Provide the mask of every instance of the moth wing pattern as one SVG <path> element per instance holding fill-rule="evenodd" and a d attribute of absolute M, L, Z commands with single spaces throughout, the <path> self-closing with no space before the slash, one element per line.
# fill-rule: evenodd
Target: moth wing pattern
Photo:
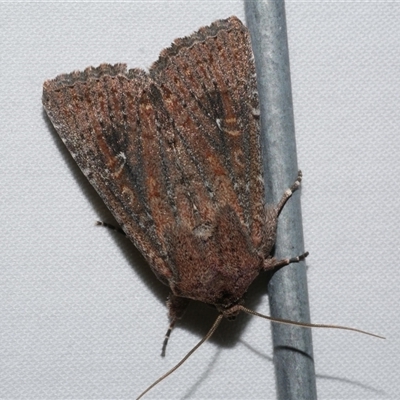
<path fill-rule="evenodd" d="M 189 37 L 177 39 L 172 46 L 162 52 L 159 59 L 150 70 L 150 74 L 159 84 L 167 113 L 179 117 L 174 119 L 175 131 L 181 138 L 179 145 L 187 148 L 175 158 L 186 167 L 185 172 L 190 175 L 189 168 L 196 168 L 190 177 L 196 181 L 191 190 L 199 193 L 197 203 L 209 204 L 218 209 L 228 204 L 240 218 L 240 222 L 246 227 L 256 247 L 260 246 L 263 238 L 260 233 L 266 222 L 259 220 L 263 213 L 264 197 L 259 145 L 259 110 L 255 68 L 248 31 L 236 17 L 223 21 L 218 21 L 209 27 L 202 28 Z M 206 188 L 205 198 L 201 196 Z"/>
<path fill-rule="evenodd" d="M 140 69 L 127 70 L 124 64 L 106 65 L 60 76 L 44 83 L 43 105 L 54 126 L 82 171 L 100 195 L 127 235 L 141 252 L 159 279 L 171 287 L 173 294 L 216 304 L 225 296 L 227 306 L 241 298 L 262 267 L 262 260 L 270 251 L 266 246 L 264 191 L 260 158 L 258 101 L 254 64 L 248 31 L 236 17 L 214 23 L 183 39 L 178 39 L 163 52 L 147 73 Z M 239 276 L 232 276 L 238 287 L 244 266 L 253 266 L 249 277 L 243 280 L 243 288 L 231 296 L 225 282 L 235 267 Z M 205 286 L 214 281 L 215 293 L 194 292 L 192 287 Z"/>
<path fill-rule="evenodd" d="M 151 193 L 146 192 L 144 178 L 140 171 L 145 168 L 143 157 L 145 152 L 139 132 L 146 134 L 145 129 L 140 129 L 140 115 L 146 106 L 146 92 L 150 85 L 150 78 L 141 70 L 126 71 L 126 65 L 118 64 L 113 66 L 104 64 L 96 68 L 89 67 L 83 72 L 61 75 L 55 79 L 44 82 L 43 101 L 44 107 L 55 128 L 76 162 L 113 214 L 123 230 L 145 257 L 158 277 L 166 284 L 169 271 L 166 267 L 162 248 L 154 231 L 154 221 L 150 212 L 147 199 Z"/>

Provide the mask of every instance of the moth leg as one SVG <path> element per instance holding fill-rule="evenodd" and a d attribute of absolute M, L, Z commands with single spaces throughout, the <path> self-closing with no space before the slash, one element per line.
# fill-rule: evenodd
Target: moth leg
<path fill-rule="evenodd" d="M 96 225 L 102 226 L 108 228 L 108 229 L 113 230 L 125 236 L 126 236 L 125 232 L 120 228 L 108 223 L 100 221 L 96 221 Z"/>
<path fill-rule="evenodd" d="M 281 268 L 291 263 L 298 262 L 304 260 L 309 254 L 310 253 L 306 252 L 305 253 L 296 257 L 291 258 L 287 258 L 279 260 L 273 257 L 274 258 L 269 258 L 264 260 L 263 269 L 267 271 L 276 270 Z"/>
<path fill-rule="evenodd" d="M 286 189 L 281 199 L 277 205 L 276 208 L 278 216 L 279 215 L 287 201 L 292 195 L 299 187 L 301 183 L 302 177 L 302 173 L 299 169 L 298 174 L 298 175 L 296 180 L 290 188 Z"/>
<path fill-rule="evenodd" d="M 177 296 L 171 293 L 168 298 L 167 304 L 169 315 L 170 324 L 164 339 L 161 355 L 163 357 L 165 357 L 167 344 L 173 328 L 178 320 L 182 317 L 185 312 L 190 301 L 189 299 Z"/>

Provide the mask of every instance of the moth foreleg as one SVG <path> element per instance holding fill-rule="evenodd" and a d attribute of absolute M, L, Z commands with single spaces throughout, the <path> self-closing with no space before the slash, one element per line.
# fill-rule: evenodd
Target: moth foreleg
<path fill-rule="evenodd" d="M 169 315 L 170 324 L 166 334 L 164 340 L 162 348 L 161 356 L 164 357 L 166 353 L 166 347 L 173 328 L 178 320 L 183 316 L 190 301 L 189 299 L 177 296 L 171 293 L 168 298 L 167 304 Z"/>
<path fill-rule="evenodd" d="M 290 258 L 286 258 L 279 260 L 278 261 L 275 257 L 266 259 L 264 260 L 263 269 L 267 271 L 276 270 L 285 266 L 291 263 L 298 262 L 304 260 L 309 254 L 310 253 L 306 252 L 305 253 L 296 257 Z"/>
<path fill-rule="evenodd" d="M 100 221 L 96 221 L 96 225 L 102 226 L 107 228 L 111 230 L 113 230 L 125 236 L 126 236 L 125 232 L 120 228 L 108 223 Z"/>

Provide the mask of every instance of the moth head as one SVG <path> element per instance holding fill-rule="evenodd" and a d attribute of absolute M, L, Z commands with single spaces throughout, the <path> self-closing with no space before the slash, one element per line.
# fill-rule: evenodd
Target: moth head
<path fill-rule="evenodd" d="M 239 314 L 242 309 L 243 305 L 243 300 L 240 300 L 237 304 L 226 306 L 228 307 L 217 305 L 216 307 L 220 314 L 221 314 L 226 318 L 229 320 L 235 320 L 236 316 Z"/>

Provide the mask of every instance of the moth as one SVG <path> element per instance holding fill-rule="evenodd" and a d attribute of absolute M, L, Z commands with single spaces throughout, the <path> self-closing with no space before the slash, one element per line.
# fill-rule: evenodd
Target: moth
<path fill-rule="evenodd" d="M 111 65 L 105 64 L 79 72 L 61 75 L 43 84 L 43 105 L 53 125 L 78 165 L 110 210 L 127 236 L 140 251 L 159 280 L 171 288 L 167 303 L 170 325 L 164 345 L 164 351 L 171 329 L 183 314 L 190 300 L 197 300 L 214 306 L 219 314 L 214 326 L 199 345 L 212 334 L 223 317 L 233 318 L 241 311 L 257 314 L 245 308 L 243 298 L 253 280 L 263 271 L 270 271 L 305 258 L 308 253 L 281 260 L 275 259 L 271 253 L 275 242 L 278 216 L 284 205 L 300 184 L 302 175 L 293 176 L 294 184 L 283 193 L 279 204 L 266 205 L 264 201 L 264 187 L 260 145 L 260 116 L 254 60 L 248 31 L 238 18 L 231 17 L 202 28 L 190 36 L 175 40 L 172 46 L 162 51 L 159 58 L 147 72 L 140 69 L 127 70 L 124 64 Z"/>

